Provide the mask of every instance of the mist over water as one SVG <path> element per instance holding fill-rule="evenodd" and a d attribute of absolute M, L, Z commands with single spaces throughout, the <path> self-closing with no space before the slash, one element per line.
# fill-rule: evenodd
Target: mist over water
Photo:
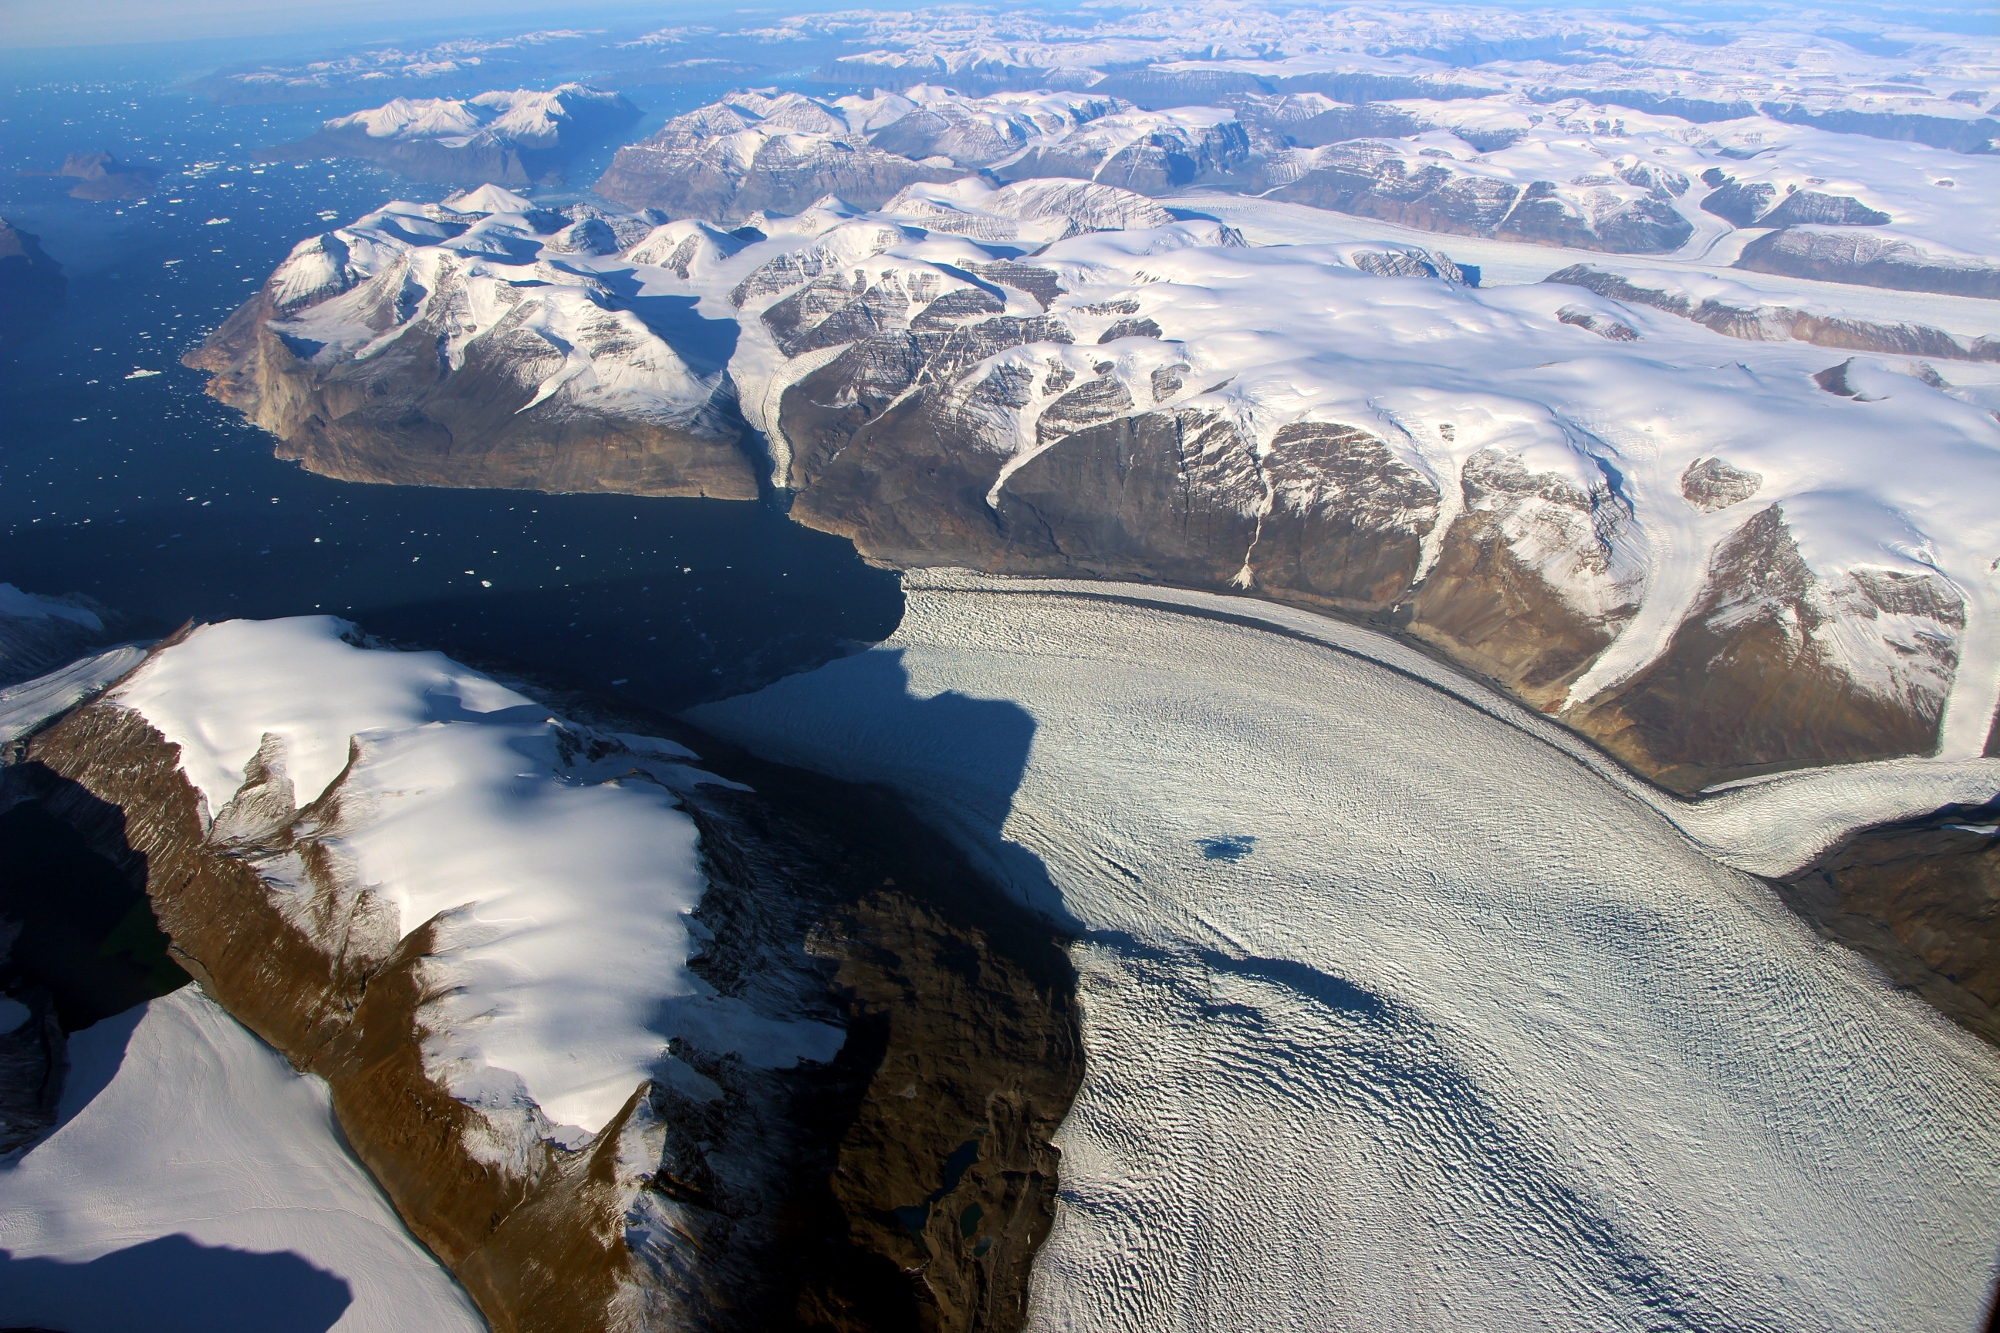
<path fill-rule="evenodd" d="M 74 54 L 51 67 L 72 78 L 14 83 L 0 93 L 6 147 L 0 170 L 0 214 L 40 238 L 70 280 L 61 314 L 0 372 L 0 580 L 40 593 L 82 592 L 138 620 L 133 632 L 161 633 L 184 621 L 329 612 L 354 619 L 371 632 L 484 660 L 507 659 L 673 709 L 820 663 L 893 629 L 902 605 L 894 575 L 867 567 L 844 541 L 798 527 L 771 504 L 372 486 L 327 480 L 271 456 L 272 440 L 202 393 L 203 375 L 178 364 L 304 236 L 348 222 L 391 198 L 435 200 L 450 192 L 354 163 L 253 164 L 256 147 L 305 137 L 325 118 L 369 104 L 364 92 L 324 102 L 222 107 L 174 86 L 185 52 L 147 64 L 119 52 L 115 82 L 86 80 Z M 68 199 L 69 178 L 17 174 L 59 169 L 66 154 L 102 148 L 163 170 L 158 190 L 143 203 L 102 203 Z M 647 116 L 632 136 L 723 91 L 707 84 L 640 90 Z M 608 143 L 571 170 L 572 189 L 595 178 L 614 148 Z"/>

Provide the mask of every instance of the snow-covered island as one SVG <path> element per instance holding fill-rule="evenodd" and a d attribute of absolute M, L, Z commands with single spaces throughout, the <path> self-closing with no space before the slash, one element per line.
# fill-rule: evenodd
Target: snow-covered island
<path fill-rule="evenodd" d="M 498 183 L 515 186 L 557 175 L 577 149 L 611 136 L 637 120 L 642 113 L 622 95 L 568 82 L 549 91 L 494 90 L 463 99 L 398 97 L 385 104 L 325 121 L 319 132 L 302 141 L 263 149 L 255 156 L 264 161 L 287 161 L 319 157 L 355 159 L 376 163 L 414 180 L 456 184 Z"/>

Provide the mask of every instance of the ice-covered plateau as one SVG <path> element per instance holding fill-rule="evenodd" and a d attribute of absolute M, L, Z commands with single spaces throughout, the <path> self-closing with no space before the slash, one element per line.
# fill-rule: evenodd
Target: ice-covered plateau
<path fill-rule="evenodd" d="M 600 195 L 636 207 L 661 207 L 675 215 L 734 225 L 760 211 L 796 213 L 830 193 L 861 207 L 879 207 L 911 183 L 953 181 L 978 168 L 997 181 L 1050 177 L 1090 179 L 1151 195 L 1196 184 L 1236 183 L 1249 165 L 1247 140 L 1230 111 L 1210 108 L 1145 113 L 1116 98 L 1043 91 L 968 98 L 950 89 L 920 85 L 907 91 L 817 100 L 796 92 L 744 92 L 672 119 L 651 139 L 622 148 L 595 188 Z"/>
<path fill-rule="evenodd" d="M 727 233 L 695 220 L 543 213 L 497 190 L 430 207 L 400 204 L 303 244 L 201 355 L 222 398 L 243 405 L 313 467 L 345 476 L 483 484 L 494 475 L 476 447 L 433 448 L 473 385 L 505 383 L 519 431 L 554 441 L 557 421 L 675 412 L 725 438 L 736 418 L 765 443 L 799 520 L 852 537 L 868 557 L 897 566 L 957 564 L 1027 574 L 1087 573 L 1235 590 L 1383 621 L 1582 730 L 1638 769 L 1681 791 L 1780 767 L 1910 754 L 1977 755 L 1989 747 L 2000 683 L 2000 525 L 1985 497 L 2000 491 L 2000 431 L 1992 372 L 1971 357 L 1985 344 L 1928 329 L 1876 330 L 1917 339 L 1941 359 L 1833 353 L 1801 341 L 1725 337 L 1663 300 L 1622 300 L 1567 281 L 1480 290 L 1443 255 L 1401 244 L 1245 246 L 1237 233 L 1093 181 L 910 185 L 875 213 L 831 201 Z M 582 445 L 512 477 L 509 484 L 621 488 Z M 595 344 L 544 333 L 555 321 L 619 332 Z M 716 328 L 733 333 L 726 368 L 700 359 Z M 736 495 L 754 484 L 747 453 L 733 452 Z M 423 387 L 399 393 L 406 369 L 422 358 Z"/>
<path fill-rule="evenodd" d="M 1411 85 L 1372 95 L 1347 67 L 1246 89 L 1192 65 L 1183 92 L 1128 87 L 1146 108 L 1109 92 L 1129 82 L 1116 74 L 1088 92 L 1003 92 L 975 98 L 933 85 L 826 100 L 791 92 L 742 92 L 674 119 L 649 141 L 623 148 L 596 188 L 618 202 L 733 225 L 758 210 L 797 211 L 827 192 L 875 208 L 908 183 L 948 180 L 973 167 L 997 181 L 1042 177 L 1086 178 L 1156 196 L 1206 187 L 1253 193 L 1439 232 L 1617 253 L 1702 256 L 1722 248 L 1743 267 L 1809 278 L 1986 297 L 2000 296 L 2000 181 L 1989 162 L 1927 142 L 1895 142 L 1844 131 L 1825 119 L 1786 117 L 1781 106 L 1732 105 L 1727 116 L 1706 115 L 1682 99 L 1601 101 L 1569 92 Z"/>
<path fill-rule="evenodd" d="M 576 149 L 631 125 L 642 113 L 622 95 L 567 82 L 548 91 L 494 90 L 464 99 L 398 97 L 380 106 L 326 120 L 319 131 L 302 141 L 263 149 L 254 155 L 260 161 L 286 161 L 320 157 L 359 159 L 376 163 L 415 180 L 468 185 L 490 182 L 517 186 L 555 174 Z"/>
<path fill-rule="evenodd" d="M 1054 1211 L 1055 1155 L 1049 1144 L 1080 1072 L 1067 968 L 1051 933 L 996 902 L 957 855 L 898 815 L 894 802 L 742 759 L 714 773 L 676 740 L 578 723 L 438 654 L 372 647 L 345 621 L 313 617 L 202 626 L 168 640 L 78 707 L 67 676 L 13 694 L 60 711 L 0 767 L 0 809 L 32 801 L 132 878 L 204 995 L 319 1080 L 344 1137 L 415 1235 L 456 1277 L 493 1326 L 510 1330 L 763 1327 L 1004 1329 L 1019 1325 L 1029 1264 Z M 83 1129 L 75 1114 L 0 1179 L 0 1199 L 29 1197 L 74 1157 L 76 1136 L 119 1132 L 110 1102 Z M 111 1249 L 82 1198 L 74 1225 L 5 1230 L 36 1254 L 79 1263 Z M 193 995 L 161 1004 L 182 1024 L 216 1026 Z M 339 1251 L 346 1221 L 304 1238 Z M 221 1034 L 213 1058 L 246 1060 Z M 134 1120 L 134 1140 L 171 1133 Z"/>

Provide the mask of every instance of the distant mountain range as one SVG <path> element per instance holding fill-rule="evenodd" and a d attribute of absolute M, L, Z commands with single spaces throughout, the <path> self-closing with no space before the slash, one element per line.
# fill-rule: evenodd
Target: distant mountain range
<path fill-rule="evenodd" d="M 283 161 L 325 157 L 367 160 L 416 180 L 452 184 L 498 183 L 517 186 L 552 176 L 582 145 L 614 135 L 638 119 L 641 112 L 621 95 L 568 82 L 547 92 L 491 91 L 464 100 L 398 98 L 378 107 L 327 120 L 320 131 L 304 141 L 259 150 L 256 160 Z"/>

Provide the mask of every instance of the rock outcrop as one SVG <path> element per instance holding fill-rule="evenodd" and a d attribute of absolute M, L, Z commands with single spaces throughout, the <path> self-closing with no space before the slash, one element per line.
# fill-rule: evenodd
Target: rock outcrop
<path fill-rule="evenodd" d="M 225 1008 L 293 1061 L 327 1079 L 344 1135 L 414 1231 L 460 1279 L 497 1330 L 579 1330 L 642 1327 L 999 1330 L 1021 1327 L 1029 1265 L 1052 1220 L 1057 1161 L 1050 1139 L 1081 1077 L 1071 972 L 1057 939 L 978 880 L 960 856 L 887 797 L 751 760 L 698 737 L 717 771 L 678 790 L 698 831 L 706 889 L 693 916 L 703 945 L 690 964 L 709 994 L 766 1024 L 817 1022 L 846 1032 L 835 1059 L 765 1067 L 685 1026 L 669 1047 L 681 1075 L 645 1081 L 583 1146 L 495 1132 L 509 1112 L 452 1087 L 436 1052 L 441 960 L 466 947 L 448 912 L 398 934 L 394 909 L 356 878 L 342 839 L 374 817 L 372 799 L 353 780 L 360 753 L 325 792 L 298 808 L 280 746 L 267 736 L 234 795 L 211 819 L 176 747 L 134 709 L 108 698 L 87 704 L 38 734 L 2 775 L 13 818 L 25 811 L 92 855 L 129 896 L 143 891 L 175 958 Z M 610 733 L 564 723 L 565 751 L 580 776 L 649 761 Z M 9 858 L 11 876 L 37 867 Z"/>
<path fill-rule="evenodd" d="M 1964 339 L 1932 326 L 1911 322 L 1890 324 L 1841 315 L 1823 314 L 1762 300 L 1748 289 L 1727 290 L 1711 295 L 1689 289 L 1687 278 L 1668 274 L 1646 275 L 1660 286 L 1645 285 L 1632 277 L 1579 264 L 1557 271 L 1542 281 L 1580 287 L 1621 302 L 1646 306 L 1685 318 L 1728 336 L 1757 341 L 1797 340 L 1817 345 L 1863 351 L 1957 360 L 2000 361 L 2000 339 L 1986 336 Z"/>
<path fill-rule="evenodd" d="M 1985 262 L 1937 255 L 1912 242 L 1896 237 L 1821 231 L 1805 227 L 1785 227 L 1754 239 L 1743 251 L 1735 267 L 1794 277 L 1921 292 L 2000 299 L 2000 266 Z"/>
<path fill-rule="evenodd" d="M 149 166 L 119 161 L 108 149 L 91 152 L 69 154 L 58 174 L 79 180 L 69 193 L 74 198 L 99 202 L 136 200 L 150 195 L 158 178 L 157 170 Z"/>
<path fill-rule="evenodd" d="M 1784 897 L 1823 934 L 1863 953 L 1881 966 L 1896 983 L 1916 991 L 1937 1008 L 1990 1041 L 2000 1045 L 2000 805 L 1948 806 L 1920 818 L 1858 831 L 1779 884 Z"/>
<path fill-rule="evenodd" d="M 1936 575 L 1859 570 L 1833 581 L 1815 574 L 1803 559 L 1780 504 L 1756 512 L 1716 550 L 1697 600 L 1662 654 L 1627 681 L 1586 703 L 1570 720 L 1640 772 L 1685 795 L 1727 778 L 1807 764 L 1875 759 L 1931 751 L 1958 661 L 1957 633 L 1966 623 L 1965 606 L 1954 588 Z M 1689 477 L 1706 503 L 1756 494 L 1739 469 Z M 1854 640 L 1866 635 L 1873 650 L 1856 657 Z"/>

